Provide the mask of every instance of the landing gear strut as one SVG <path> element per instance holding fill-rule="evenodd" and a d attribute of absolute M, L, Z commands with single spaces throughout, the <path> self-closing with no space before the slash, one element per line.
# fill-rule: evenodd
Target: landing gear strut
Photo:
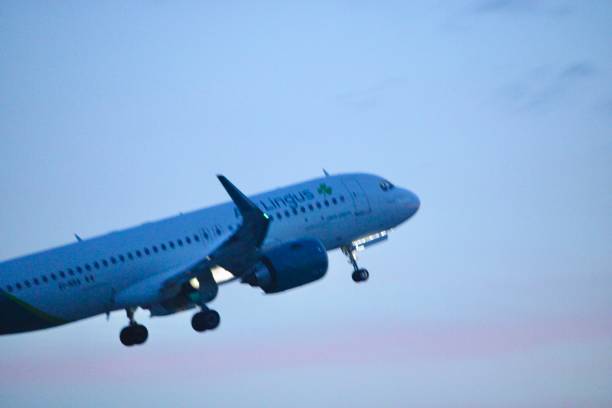
<path fill-rule="evenodd" d="M 123 345 L 127 346 L 140 345 L 145 343 L 148 337 L 148 332 L 147 328 L 143 325 L 139 324 L 134 320 L 134 316 L 135 308 L 129 308 L 125 310 L 129 321 L 129 325 L 123 328 L 120 333 L 120 340 Z"/>
<path fill-rule="evenodd" d="M 349 259 L 349 261 L 352 265 L 354 270 L 351 276 L 353 281 L 357 283 L 367 281 L 369 277 L 369 273 L 367 269 L 360 268 L 357 263 L 357 258 L 356 251 L 357 253 L 356 247 L 353 246 L 349 247 L 342 247 L 342 251 Z"/>
<path fill-rule="evenodd" d="M 220 316 L 218 312 L 203 306 L 202 311 L 199 312 L 193 315 L 191 323 L 193 329 L 198 332 L 202 332 L 215 329 L 219 326 L 220 322 Z"/>

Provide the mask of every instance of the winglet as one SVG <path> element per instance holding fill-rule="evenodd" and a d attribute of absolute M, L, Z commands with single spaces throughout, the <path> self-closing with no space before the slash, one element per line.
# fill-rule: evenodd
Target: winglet
<path fill-rule="evenodd" d="M 263 218 L 268 219 L 268 215 L 263 212 L 245 195 L 236 187 L 223 175 L 217 175 L 219 180 L 231 198 L 236 205 L 238 209 L 243 216 L 247 213 L 253 212 L 257 214 L 262 216 Z"/>

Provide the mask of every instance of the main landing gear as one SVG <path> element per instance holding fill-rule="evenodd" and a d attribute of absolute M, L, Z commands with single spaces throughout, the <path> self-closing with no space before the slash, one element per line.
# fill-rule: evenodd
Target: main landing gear
<path fill-rule="evenodd" d="M 143 325 L 139 324 L 134 320 L 134 316 L 135 308 L 129 308 L 125 310 L 129 321 L 129 325 L 123 328 L 120 333 L 120 340 L 123 345 L 127 346 L 140 345 L 145 343 L 148 337 L 148 332 L 147 328 Z"/>
<path fill-rule="evenodd" d="M 356 251 L 357 253 L 356 247 L 353 246 L 349 247 L 342 247 L 342 251 L 349 259 L 349 261 L 352 265 L 354 270 L 351 276 L 354 282 L 358 283 L 367 281 L 369 277 L 369 273 L 367 269 L 359 267 L 357 263 L 357 258 Z"/>
<path fill-rule="evenodd" d="M 215 329 L 219 326 L 220 322 L 220 316 L 218 312 L 203 306 L 202 311 L 199 312 L 193 315 L 191 323 L 193 329 L 198 332 L 202 332 Z"/>

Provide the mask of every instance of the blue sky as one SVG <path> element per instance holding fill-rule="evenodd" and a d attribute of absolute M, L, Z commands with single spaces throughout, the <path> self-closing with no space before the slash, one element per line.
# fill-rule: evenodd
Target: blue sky
<path fill-rule="evenodd" d="M 3 2 L 0 8 L 0 260 L 71 242 L 74 231 L 87 237 L 227 200 L 214 175 L 222 172 L 249 194 L 321 175 L 322 166 L 332 172 L 365 171 L 380 174 L 420 195 L 423 207 L 414 219 L 392 233 L 389 242 L 365 252 L 360 261 L 373 274 L 367 285 L 353 285 L 345 258 L 333 252 L 325 280 L 285 294 L 266 296 L 245 285 L 225 285 L 214 304 L 223 317 L 218 331 L 197 336 L 189 326 L 190 313 L 150 320 L 143 311 L 137 315 L 151 330 L 146 347 L 125 350 L 116 338 L 126 319 L 121 312 L 42 332 L 0 338 L 0 400 L 11 406 L 117 405 L 132 402 L 162 407 L 179 400 L 183 406 L 424 406 L 488 406 L 511 407 L 608 406 L 612 404 L 612 107 L 612 6 L 606 1 L 470 0 L 437 2 L 184 2 L 150 1 L 89 3 Z"/>

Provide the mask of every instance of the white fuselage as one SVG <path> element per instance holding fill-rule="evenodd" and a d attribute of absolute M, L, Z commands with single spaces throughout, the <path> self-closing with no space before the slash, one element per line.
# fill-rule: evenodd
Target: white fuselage
<path fill-rule="evenodd" d="M 236 229 L 240 224 L 241 218 L 234 205 L 230 202 L 105 235 L 0 263 L 0 291 L 10 299 L 32 309 L 35 313 L 64 322 L 72 321 L 115 310 L 114 295 L 137 282 L 197 259 L 220 237 Z M 376 176 L 364 174 L 348 174 L 317 179 L 253 196 L 251 200 L 270 216 L 272 220 L 263 248 L 300 238 L 315 238 L 320 240 L 328 251 L 348 244 L 362 236 L 394 227 L 408 218 L 416 211 L 410 192 L 398 188 L 387 191 L 379 187 L 384 180 Z"/>

